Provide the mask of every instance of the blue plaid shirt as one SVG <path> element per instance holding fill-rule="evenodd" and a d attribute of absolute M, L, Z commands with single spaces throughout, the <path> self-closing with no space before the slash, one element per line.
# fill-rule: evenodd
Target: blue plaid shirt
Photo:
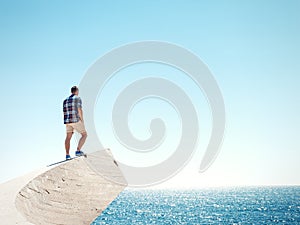
<path fill-rule="evenodd" d="M 63 106 L 64 120 L 64 124 L 74 123 L 79 122 L 80 118 L 78 112 L 78 108 L 82 108 L 82 103 L 81 98 L 73 94 L 63 101 Z"/>

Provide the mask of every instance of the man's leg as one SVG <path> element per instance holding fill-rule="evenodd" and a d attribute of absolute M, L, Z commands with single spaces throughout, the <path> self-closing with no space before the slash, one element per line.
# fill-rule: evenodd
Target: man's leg
<path fill-rule="evenodd" d="M 67 132 L 67 137 L 66 135 L 65 143 L 66 155 L 69 155 L 70 145 L 70 141 L 72 137 L 73 133 L 74 132 Z"/>
<path fill-rule="evenodd" d="M 84 133 L 81 133 L 81 137 L 78 144 L 77 151 L 80 151 L 85 142 L 87 137 L 87 133 L 86 132 L 82 132 Z"/>

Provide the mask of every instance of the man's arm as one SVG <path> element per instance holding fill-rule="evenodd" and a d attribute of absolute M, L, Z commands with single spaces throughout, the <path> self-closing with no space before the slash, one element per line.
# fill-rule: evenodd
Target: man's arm
<path fill-rule="evenodd" d="M 84 122 L 83 117 L 82 102 L 80 97 L 76 98 L 76 105 L 80 119 L 83 123 L 83 120 Z"/>
<path fill-rule="evenodd" d="M 78 113 L 80 118 L 82 122 L 84 122 L 83 117 L 83 113 L 82 108 L 78 108 Z"/>

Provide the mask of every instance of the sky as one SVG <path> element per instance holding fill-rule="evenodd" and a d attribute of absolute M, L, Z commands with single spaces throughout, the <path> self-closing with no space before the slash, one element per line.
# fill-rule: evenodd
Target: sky
<path fill-rule="evenodd" d="M 206 172 L 199 174 L 198 169 L 209 138 L 211 127 L 211 116 L 209 107 L 202 92 L 188 79 L 173 69 L 159 64 L 135 65 L 118 72 L 109 82 L 103 90 L 95 108 L 97 133 L 105 145 L 113 150 L 117 160 L 133 164 L 132 154 L 122 154 L 122 147 L 114 136 L 109 120 L 114 99 L 121 89 L 134 80 L 153 74 L 171 80 L 181 86 L 191 98 L 199 115 L 200 127 L 199 143 L 194 157 L 185 168 L 174 177 L 155 187 L 164 188 L 241 185 L 300 185 L 300 145 L 299 141 L 300 127 L 300 41 L 300 1 L 198 1 L 194 0 L 182 1 L 87 1 L 29 1 L 0 1 L 0 78 L 2 102 L 0 113 L 2 128 L 0 132 L 1 146 L 0 183 L 64 158 L 64 147 L 65 129 L 62 116 L 62 102 L 69 94 L 72 85 L 78 85 L 93 62 L 114 48 L 133 42 L 149 40 L 155 40 L 173 43 L 192 51 L 207 65 L 213 74 L 223 94 L 226 110 L 226 131 L 221 150 L 216 160 Z M 153 116 L 162 116 L 169 127 L 169 136 L 163 146 L 165 156 L 169 155 L 174 144 L 180 135 L 180 124 L 175 111 L 166 104 L 156 99 L 148 99 L 135 107 L 129 118 L 131 131 L 139 138 L 147 138 L 149 122 Z M 147 157 L 143 163 L 153 163 L 160 157 L 154 153 L 153 157 Z M 76 142 L 72 141 L 72 149 L 76 148 Z"/>

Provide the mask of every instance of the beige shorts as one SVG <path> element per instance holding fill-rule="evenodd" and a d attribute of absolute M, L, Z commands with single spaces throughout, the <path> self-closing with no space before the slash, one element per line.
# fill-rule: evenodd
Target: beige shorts
<path fill-rule="evenodd" d="M 83 122 L 81 121 L 80 121 L 76 123 L 72 123 L 66 124 L 66 131 L 67 133 L 72 132 L 74 132 L 75 129 L 78 133 L 83 134 L 81 133 L 86 133 L 86 130 Z"/>

